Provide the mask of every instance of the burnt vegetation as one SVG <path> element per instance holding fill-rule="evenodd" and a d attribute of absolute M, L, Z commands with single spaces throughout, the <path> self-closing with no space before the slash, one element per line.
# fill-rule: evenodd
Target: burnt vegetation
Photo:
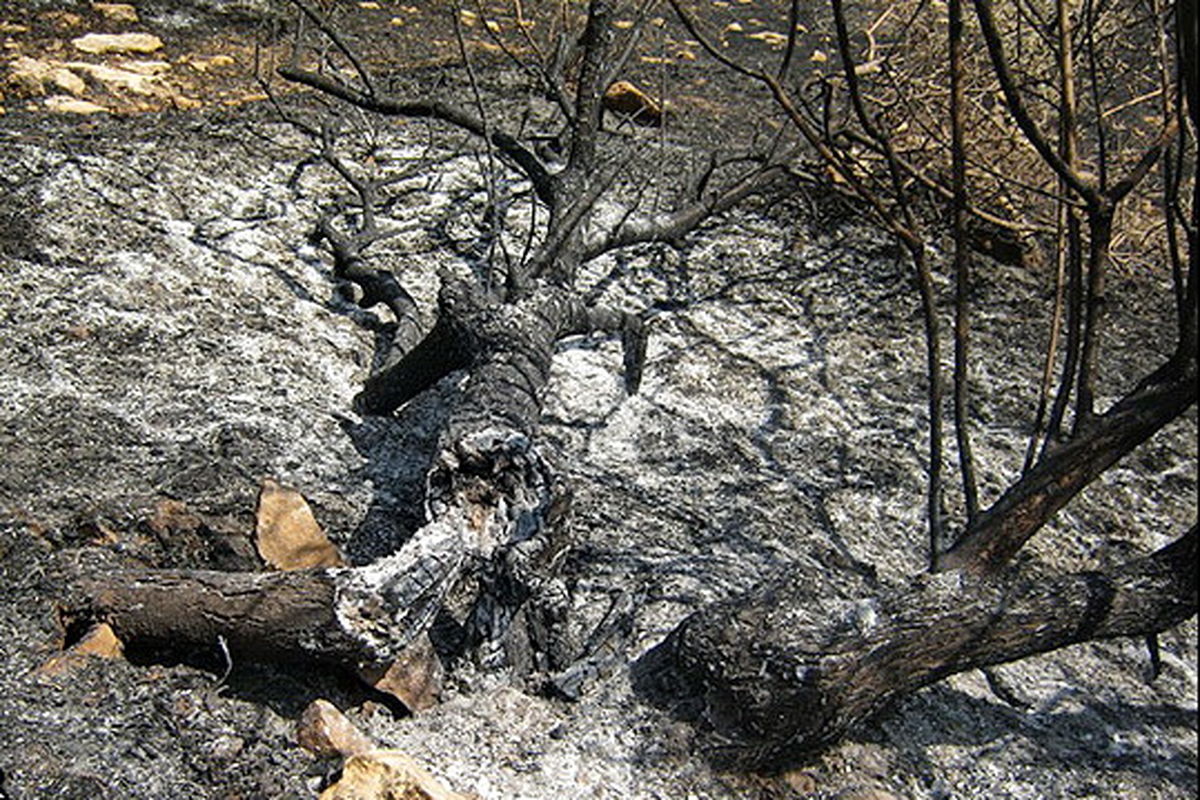
<path fill-rule="evenodd" d="M 90 575 L 80 581 L 88 618 L 107 620 L 124 640 L 205 644 L 219 638 L 241 657 L 297 658 L 375 670 L 433 642 L 446 660 L 523 632 L 509 667 L 568 676 L 583 656 L 554 639 L 565 609 L 556 577 L 571 491 L 542 452 L 538 429 L 552 359 L 564 338 L 585 335 L 620 339 L 626 391 L 638 392 L 655 309 L 599 305 L 580 289 L 580 270 L 600 256 L 649 244 L 676 245 L 737 204 L 820 185 L 894 235 L 905 256 L 927 343 L 928 483 L 923 503 L 928 526 L 928 572 L 899 587 L 859 582 L 856 598 L 787 576 L 695 613 L 631 667 L 643 697 L 695 719 L 719 761 L 743 768 L 779 768 L 827 747 L 897 698 L 956 672 L 1002 663 L 1094 638 L 1153 636 L 1196 614 L 1196 527 L 1161 549 L 1113 568 L 1058 575 L 1026 575 L 1013 559 L 1055 514 L 1106 471 L 1194 405 L 1196 397 L 1196 24 L 1194 4 L 1151 1 L 1120 5 L 1052 0 L 995 6 L 988 0 L 888 4 L 886 12 L 833 0 L 820 10 L 789 4 L 787 29 L 768 59 L 745 58 L 723 46 L 712 16 L 685 2 L 513 3 L 502 11 L 464 4 L 452 17 L 460 53 L 453 87 L 399 79 L 363 57 L 337 16 L 307 0 L 295 0 L 295 35 L 285 64 L 262 64 L 262 78 L 280 111 L 312 144 L 306 167 L 328 169 L 345 191 L 316 223 L 314 235 L 359 306 L 389 314 L 376 366 L 355 402 L 361 414 L 391 414 L 452 373 L 463 377 L 425 478 L 425 522 L 394 551 L 361 566 L 269 574 L 150 570 Z M 972 453 L 972 267 L 980 253 L 1039 264 L 1057 276 L 1053 319 L 1024 468 L 997 497 L 979 490 Z M 372 248 L 390 234 L 380 215 L 405 184 L 371 148 L 370 129 L 380 119 L 425 120 L 433 129 L 469 135 L 486 201 L 472 212 L 471 235 L 456 238 L 432 308 L 422 308 L 397 275 L 372 263 Z M 752 123 L 703 156 L 665 165 L 672 99 L 618 100 L 611 90 L 662 28 L 670 28 L 754 103 Z M 1173 275 L 1175 314 L 1158 327 L 1172 354 L 1102 404 L 1109 277 L 1137 258 Z M 521 112 L 496 108 L 482 89 L 478 73 L 487 58 L 508 62 L 524 79 Z M 816 78 L 800 48 L 800 30 L 832 30 L 837 48 Z M 940 317 L 934 275 L 950 274 L 955 295 L 948 321 Z M 280 83 L 316 92 L 326 111 L 287 103 Z M 545 686 L 569 697 L 578 684 L 564 679 Z"/>

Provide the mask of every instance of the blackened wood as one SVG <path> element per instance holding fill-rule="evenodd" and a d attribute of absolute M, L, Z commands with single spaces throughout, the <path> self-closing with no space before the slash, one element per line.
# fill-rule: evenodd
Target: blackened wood
<path fill-rule="evenodd" d="M 634 669 L 641 691 L 655 700 L 684 708 L 690 700 L 708 727 L 712 755 L 718 763 L 746 768 L 782 768 L 822 750 L 902 696 L 957 672 L 1011 661 L 1087 640 L 1146 635 L 1166 629 L 1194 615 L 1197 607 L 1196 564 L 1197 528 L 1161 551 L 1108 572 L 1085 572 L 1042 579 L 1012 580 L 978 579 L 962 573 L 927 576 L 910 585 L 855 599 L 835 599 L 805 578 L 785 579 L 759 592 L 710 607 L 692 615 Z"/>
<path fill-rule="evenodd" d="M 1063 506 L 1102 473 L 1195 403 L 1197 391 L 1195 363 L 1194 359 L 1170 371 L 1159 370 L 1155 380 L 1142 384 L 1075 438 L 1051 452 L 1012 486 L 969 528 L 961 539 L 939 559 L 938 568 L 943 570 L 964 569 L 982 573 L 997 571 Z"/>
<path fill-rule="evenodd" d="M 350 664 L 368 657 L 359 640 L 341 627 L 335 616 L 336 570 L 257 573 L 231 573 L 201 570 L 137 570 L 80 578 L 75 586 L 86 598 L 90 614 L 111 624 L 120 639 L 128 644 L 185 650 L 189 648 L 216 649 L 223 640 L 233 653 L 278 659 L 312 659 Z"/>
<path fill-rule="evenodd" d="M 448 321 L 440 317 L 433 327 L 419 343 L 400 358 L 371 375 L 365 382 L 362 391 L 354 398 L 355 409 L 362 414 L 382 415 L 391 413 L 453 371 L 464 368 L 471 363 L 471 353 L 454 328 Z"/>

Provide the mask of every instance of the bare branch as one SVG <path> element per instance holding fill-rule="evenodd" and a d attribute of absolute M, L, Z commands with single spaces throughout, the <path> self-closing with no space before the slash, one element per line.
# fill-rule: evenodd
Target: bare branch
<path fill-rule="evenodd" d="M 1051 451 L 992 505 L 939 560 L 938 568 L 942 570 L 962 569 L 979 573 L 996 573 L 1063 506 L 1102 473 L 1195 403 L 1197 393 L 1195 356 L 1188 360 L 1172 359 L 1069 442 Z"/>
<path fill-rule="evenodd" d="M 767 165 L 748 174 L 725 189 L 697 202 L 672 212 L 628 218 L 585 251 L 584 260 L 594 258 L 606 252 L 636 244 L 651 242 L 677 242 L 712 216 L 727 211 L 750 196 L 761 191 L 788 174 L 782 165 Z"/>
<path fill-rule="evenodd" d="M 970 269 L 966 225 L 967 204 L 964 120 L 964 80 L 962 0 L 949 0 L 949 64 L 951 95 L 951 144 L 953 199 L 952 203 L 955 282 L 955 315 L 954 334 L 955 350 L 954 383 L 954 415 L 961 473 L 968 524 L 973 522 L 978 513 L 978 492 L 969 430 L 968 359 Z"/>
<path fill-rule="evenodd" d="M 1005 99 L 1006 107 L 1029 142 L 1045 162 L 1070 188 L 1092 204 L 1099 202 L 1099 193 L 1096 187 L 1060 156 L 1045 138 L 1030 115 L 1012 74 L 994 18 L 992 0 L 975 0 L 975 9 L 996 76 L 1000 83 Z"/>
<path fill-rule="evenodd" d="M 488 138 L 497 150 L 509 158 L 531 182 L 540 200 L 552 207 L 557 203 L 557 194 L 552 176 L 535 154 L 510 135 L 498 130 L 488 130 L 483 121 L 461 108 L 437 101 L 405 100 L 381 94 L 368 95 L 340 81 L 317 72 L 288 65 L 279 68 L 278 73 L 283 78 L 312 88 L 362 109 L 383 115 L 414 118 L 431 118 L 448 123 L 478 136 Z"/>
<path fill-rule="evenodd" d="M 373 96 L 377 94 L 374 82 L 371 75 L 355 52 L 342 38 L 335 27 L 306 0 L 290 0 L 334 45 L 351 64 L 362 82 L 368 96 Z"/>

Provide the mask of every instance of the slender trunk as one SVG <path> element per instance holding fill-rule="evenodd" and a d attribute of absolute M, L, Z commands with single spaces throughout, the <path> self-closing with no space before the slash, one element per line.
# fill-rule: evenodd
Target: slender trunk
<path fill-rule="evenodd" d="M 1105 294 L 1106 276 L 1109 264 L 1114 209 L 1106 204 L 1089 210 L 1089 243 L 1088 276 L 1083 334 L 1077 388 L 1077 403 L 1074 430 L 1075 435 L 1090 425 L 1095 416 L 1095 392 L 1096 370 L 1101 341 L 1106 299 Z"/>
<path fill-rule="evenodd" d="M 1042 459 L 1060 443 L 1063 422 L 1066 416 L 1078 368 L 1083 326 L 1083 278 L 1081 225 L 1074 209 L 1067 209 L 1067 338 L 1062 375 L 1046 429 L 1046 437 L 1041 455 Z"/>
<path fill-rule="evenodd" d="M 955 319 L 954 418 L 968 525 L 977 516 L 979 503 L 969 425 L 969 353 L 968 349 L 970 270 L 966 233 L 967 200 L 964 125 L 964 79 L 962 29 L 962 0 L 949 0 L 950 81 L 951 87 L 951 144 L 953 183 L 953 212 L 955 291 Z"/>

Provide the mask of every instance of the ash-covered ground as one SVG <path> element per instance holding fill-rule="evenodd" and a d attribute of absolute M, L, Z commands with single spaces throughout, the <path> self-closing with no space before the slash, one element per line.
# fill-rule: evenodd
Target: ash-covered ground
<path fill-rule="evenodd" d="M 695 608 L 753 586 L 779 570 L 801 571 L 819 585 L 848 570 L 887 581 L 923 569 L 925 413 L 922 329 L 909 273 L 895 246 L 852 208 L 817 193 L 751 206 L 711 223 L 679 249 L 652 247 L 590 265 L 580 290 L 628 308 L 663 307 L 653 318 L 645 378 L 636 396 L 623 393 L 619 343 L 596 338 L 567 341 L 556 360 L 541 433 L 544 450 L 575 490 L 565 577 L 573 636 L 607 641 L 577 701 L 544 697 L 533 684 L 454 664 L 443 704 L 409 718 L 343 674 L 311 668 L 236 662 L 225 681 L 218 651 L 91 661 L 57 676 L 42 669 L 64 641 L 57 614 L 65 573 L 82 565 L 257 568 L 249 541 L 258 482 L 268 474 L 303 491 L 328 534 L 359 563 L 392 547 L 421 520 L 421 478 L 455 381 L 450 379 L 391 418 L 358 418 L 350 406 L 382 336 L 381 319 L 357 310 L 334 286 L 325 257 L 307 242 L 319 207 L 338 189 L 323 170 L 296 171 L 305 141 L 265 107 L 78 119 L 23 111 L 0 119 L 0 454 L 0 798 L 314 797 L 338 768 L 296 744 L 294 721 L 312 698 L 331 699 L 380 745 L 410 752 L 455 789 L 485 798 L 1192 797 L 1197 775 L 1196 620 L 1162 636 L 1163 674 L 1148 683 L 1146 646 L 1136 640 L 1086 644 L 997 669 L 992 681 L 968 672 L 921 692 L 815 762 L 783 777 L 715 772 L 696 750 L 691 728 L 638 701 L 625 667 Z M 1028 569 L 1077 569 L 1126 559 L 1163 545 L 1196 520 L 1196 417 L 1193 409 L 1078 498 L 1028 546 Z M 985 502 L 1018 474 L 1032 414 L 1050 310 L 1050 275 L 980 260 L 975 297 L 975 433 Z M 432 302 L 438 273 L 454 259 L 444 239 L 479 201 L 477 152 L 420 124 L 386 127 L 385 152 L 440 173 L 387 215 L 400 233 L 374 252 L 421 301 Z M 1165 272 L 1117 275 L 1102 392 L 1111 401 L 1165 354 L 1172 299 Z M 166 499 L 183 502 L 201 525 L 167 525 L 155 513 Z M 950 284 L 939 282 L 945 312 Z"/>

